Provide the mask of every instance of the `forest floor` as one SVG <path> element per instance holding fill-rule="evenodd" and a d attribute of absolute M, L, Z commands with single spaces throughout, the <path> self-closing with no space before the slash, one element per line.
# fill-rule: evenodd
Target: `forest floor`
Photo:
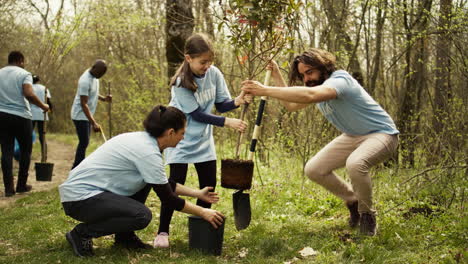
<path fill-rule="evenodd" d="M 41 157 L 40 154 L 40 146 L 38 140 L 34 145 L 34 149 L 29 171 L 28 184 L 33 186 L 32 192 L 17 194 L 11 197 L 5 197 L 3 185 L 3 180 L 1 180 L 2 184 L 2 188 L 0 188 L 0 208 L 8 206 L 12 204 L 17 200 L 26 196 L 34 192 L 46 191 L 56 187 L 62 183 L 67 178 L 73 162 L 75 150 L 74 147 L 58 140 L 47 140 L 48 149 L 54 151 L 49 151 L 47 162 L 54 164 L 52 181 L 37 181 L 34 165 L 36 162 L 40 162 Z M 18 162 L 14 161 L 14 170 L 15 184 L 17 179 L 18 166 Z"/>

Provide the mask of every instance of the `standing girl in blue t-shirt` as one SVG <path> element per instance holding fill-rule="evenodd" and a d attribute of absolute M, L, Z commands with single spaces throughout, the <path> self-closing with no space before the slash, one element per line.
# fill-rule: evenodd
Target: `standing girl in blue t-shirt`
<path fill-rule="evenodd" d="M 187 39 L 184 51 L 185 59 L 171 80 L 171 105 L 183 111 L 187 117 L 187 127 L 185 136 L 175 148 L 169 148 L 165 151 L 166 161 L 170 166 L 170 179 L 181 184 L 185 183 L 189 163 L 193 163 L 198 175 L 200 189 L 206 186 L 216 186 L 216 157 L 212 125 L 232 128 L 242 132 L 246 129 L 247 124 L 243 120 L 219 116 L 211 114 L 213 106 L 221 113 L 233 110 L 242 104 L 250 102 L 252 97 L 244 97 L 244 92 L 232 100 L 223 75 L 218 68 L 212 65 L 214 54 L 211 42 L 205 34 L 195 34 Z M 169 246 L 169 227 L 174 209 L 162 205 L 160 217 L 160 226 L 154 242 L 155 247 L 165 248 Z M 197 205 L 208 208 L 212 205 L 197 199 Z"/>

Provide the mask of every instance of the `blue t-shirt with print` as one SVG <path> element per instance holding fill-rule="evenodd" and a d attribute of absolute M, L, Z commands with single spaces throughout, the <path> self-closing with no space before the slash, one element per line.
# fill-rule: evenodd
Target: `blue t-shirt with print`
<path fill-rule="evenodd" d="M 24 97 L 23 90 L 23 84 L 32 84 L 33 82 L 31 73 L 30 73 L 22 68 L 21 67 L 9 65 L 4 67 L 0 71 L 0 112 L 6 113 L 19 116 L 27 119 L 31 119 L 32 117 L 29 101 Z"/>
<path fill-rule="evenodd" d="M 32 121 L 33 120 L 45 121 L 44 120 L 44 113 L 42 109 L 37 106 L 33 104 L 31 104 Z M 41 84 L 33 84 L 33 89 L 35 94 L 43 103 L 47 103 L 48 102 L 44 101 L 46 88 Z M 51 98 L 50 90 L 47 90 L 47 98 Z M 46 112 L 46 120 L 48 120 L 48 115 Z"/>
<path fill-rule="evenodd" d="M 175 148 L 169 148 L 165 150 L 166 164 L 181 163 L 195 163 L 216 160 L 216 156 L 214 142 L 212 125 L 194 120 L 189 114 L 194 111 L 199 107 L 205 113 L 211 113 L 215 103 L 220 103 L 226 100 L 230 100 L 231 96 L 228 89 L 223 75 L 217 67 L 211 66 L 201 78 L 195 77 L 195 81 L 198 86 L 197 91 L 195 92 L 180 86 L 180 80 L 178 79 L 176 84 L 171 88 L 171 100 L 169 105 L 177 108 L 186 114 L 187 120 L 187 125 L 184 137 Z"/>
<path fill-rule="evenodd" d="M 79 79 L 78 84 L 78 88 L 74 100 L 71 111 L 71 116 L 72 120 L 83 120 L 88 121 L 88 119 L 84 113 L 81 106 L 81 101 L 80 96 L 88 96 L 88 100 L 87 104 L 91 112 L 94 116 L 97 106 L 99 93 L 99 79 L 95 78 L 87 69 Z"/>
<path fill-rule="evenodd" d="M 114 137 L 106 142 L 85 159 L 76 167 L 71 171 L 67 180 L 59 186 L 59 191 L 62 202 L 79 201 L 89 198 L 105 191 L 111 192 L 123 196 L 131 196 L 146 186 L 146 184 L 164 184 L 168 183 L 160 150 L 156 139 L 146 132 L 141 131 L 137 132 L 125 133 Z"/>
<path fill-rule="evenodd" d="M 332 100 L 321 102 L 317 104 L 318 109 L 322 112 L 329 122 L 330 122 L 339 130 L 344 133 L 352 135 L 365 135 L 373 133 L 398 134 L 399 132 L 396 128 L 395 123 L 389 115 L 364 89 L 349 73 L 343 70 L 336 70 L 323 84 L 323 86 L 334 88 L 337 94 L 337 98 Z"/>

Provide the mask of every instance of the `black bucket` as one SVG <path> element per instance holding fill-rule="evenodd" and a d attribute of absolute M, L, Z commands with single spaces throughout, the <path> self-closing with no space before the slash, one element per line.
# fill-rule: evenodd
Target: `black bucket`
<path fill-rule="evenodd" d="M 53 170 L 54 164 L 52 163 L 35 163 L 36 179 L 38 181 L 51 181 L 52 179 Z"/>
<path fill-rule="evenodd" d="M 198 249 L 203 252 L 209 254 L 215 255 L 217 256 L 221 255 L 223 242 L 224 232 L 224 224 L 227 219 L 224 219 L 223 223 L 216 229 L 208 222 L 202 218 L 197 216 L 188 216 L 189 234 L 189 247 L 192 249 Z"/>

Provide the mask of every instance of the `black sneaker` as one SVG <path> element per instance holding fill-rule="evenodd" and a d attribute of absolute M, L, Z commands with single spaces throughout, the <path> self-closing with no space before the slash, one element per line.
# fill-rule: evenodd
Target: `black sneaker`
<path fill-rule="evenodd" d="M 375 236 L 377 231 L 377 227 L 376 218 L 374 214 L 370 213 L 362 213 L 360 217 L 360 233 L 366 235 L 371 236 Z"/>
<path fill-rule="evenodd" d="M 15 193 L 14 189 L 10 189 L 12 190 L 5 190 L 5 197 L 10 197 L 15 195 Z"/>
<path fill-rule="evenodd" d="M 116 234 L 115 239 L 115 244 L 113 245 L 123 247 L 129 249 L 151 249 L 154 248 L 150 245 L 143 242 L 136 234 L 132 234 L 128 236 L 127 236 Z"/>
<path fill-rule="evenodd" d="M 350 217 L 348 222 L 350 227 L 353 228 L 357 227 L 359 223 L 360 219 L 360 215 L 358 211 L 358 201 L 353 202 L 347 203 L 346 204 L 346 205 L 350 213 Z"/>
<path fill-rule="evenodd" d="M 74 228 L 73 230 L 67 233 L 66 234 L 66 238 L 72 247 L 75 254 L 80 257 L 92 256 L 94 255 L 93 248 L 93 243 L 91 238 L 86 238 L 79 235 L 77 231 Z"/>
<path fill-rule="evenodd" d="M 18 187 L 16 188 L 16 192 L 18 193 L 22 193 L 31 191 L 32 190 L 32 186 L 30 185 L 24 185 L 26 186 Z"/>

